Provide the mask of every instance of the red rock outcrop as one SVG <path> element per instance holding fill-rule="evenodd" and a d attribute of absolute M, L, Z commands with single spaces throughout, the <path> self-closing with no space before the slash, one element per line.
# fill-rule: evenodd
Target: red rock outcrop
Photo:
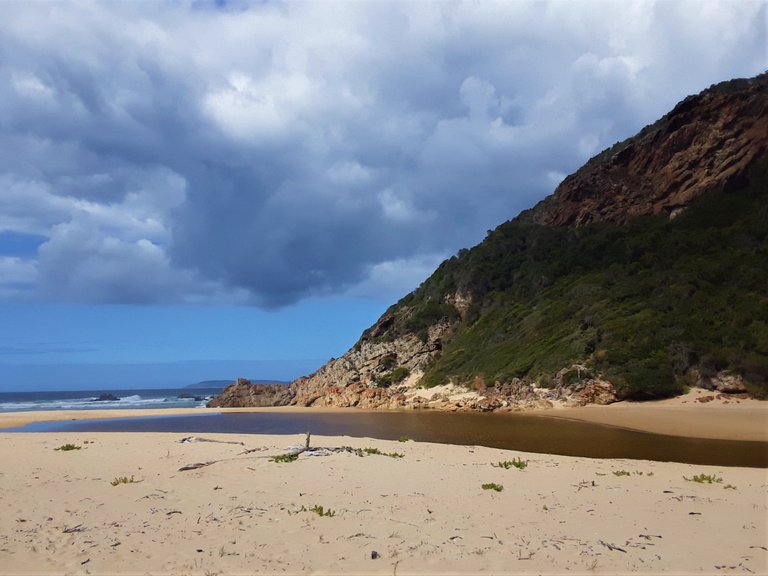
<path fill-rule="evenodd" d="M 562 182 L 553 195 L 539 206 L 535 219 L 541 224 L 558 226 L 571 225 L 580 226 L 595 222 L 623 223 L 640 215 L 668 213 L 672 217 L 692 201 L 710 191 L 724 189 L 738 182 L 751 162 L 768 152 L 768 73 L 755 78 L 725 82 L 683 100 L 668 114 L 633 137 L 596 156 L 582 168 Z"/>
<path fill-rule="evenodd" d="M 257 407 L 280 406 L 289 404 L 293 398 L 293 394 L 288 385 L 276 384 L 254 384 L 243 378 L 238 378 L 236 382 L 224 389 L 220 395 L 214 397 L 207 403 L 207 407 Z"/>

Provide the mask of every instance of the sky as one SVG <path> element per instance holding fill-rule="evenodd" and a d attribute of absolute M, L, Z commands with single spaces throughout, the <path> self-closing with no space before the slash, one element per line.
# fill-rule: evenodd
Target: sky
<path fill-rule="evenodd" d="M 518 1 L 501 2 L 2 2 L 0 24 L 0 390 L 183 385 L 207 379 L 264 378 L 291 380 L 344 353 L 387 307 L 419 285 L 442 260 L 481 241 L 488 231 L 551 193 L 561 180 L 595 154 L 659 118 L 684 97 L 725 79 L 757 75 L 768 67 L 766 1 Z"/>

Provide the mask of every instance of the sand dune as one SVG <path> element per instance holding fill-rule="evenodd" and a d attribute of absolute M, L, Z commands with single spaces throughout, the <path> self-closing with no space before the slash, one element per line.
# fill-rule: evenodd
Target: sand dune
<path fill-rule="evenodd" d="M 0 572 L 7 574 L 191 574 L 314 573 L 323 574 L 576 573 L 767 573 L 766 470 L 623 460 L 599 460 L 519 453 L 488 448 L 336 437 L 313 437 L 312 446 L 371 447 L 404 454 L 402 458 L 341 452 L 322 456 L 303 454 L 293 463 L 275 463 L 268 457 L 285 452 L 288 443 L 302 444 L 301 436 L 211 435 L 205 438 L 240 443 L 180 442 L 182 434 L 132 433 L 0 434 Z M 526 469 L 500 468 L 491 464 L 518 458 L 528 462 Z M 685 480 L 701 473 L 723 479 L 711 484 Z M 183 465 L 214 460 L 220 462 L 194 470 L 178 471 Z M 55 450 L 67 442 L 82 447 L 78 451 Z M 503 491 L 483 490 L 484 482 L 503 485 Z M 334 514 L 321 517 L 311 509 L 318 505 Z M 134 483 L 111 485 L 118 477 L 134 478 Z"/>

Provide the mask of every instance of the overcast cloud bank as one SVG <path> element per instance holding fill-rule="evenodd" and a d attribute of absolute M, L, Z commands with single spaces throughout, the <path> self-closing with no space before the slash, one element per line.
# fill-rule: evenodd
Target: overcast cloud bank
<path fill-rule="evenodd" d="M 0 297 L 8 299 L 124 303 L 235 302 L 276 308 L 310 296 L 340 294 L 393 298 L 415 287 L 444 258 L 483 239 L 484 233 L 551 192 L 560 180 L 594 154 L 654 120 L 688 94 L 733 77 L 755 75 L 766 68 L 766 2 L 687 2 L 273 3 L 219 7 L 205 3 L 4 3 L 0 38 Z"/>

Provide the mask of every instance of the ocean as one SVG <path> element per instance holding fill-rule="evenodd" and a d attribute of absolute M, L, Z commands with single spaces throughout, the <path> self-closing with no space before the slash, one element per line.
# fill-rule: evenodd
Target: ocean
<path fill-rule="evenodd" d="M 208 400 L 214 395 L 219 393 L 221 388 L 141 389 L 70 391 L 14 392 L 0 392 L 0 412 L 36 411 L 47 410 L 82 410 L 172 408 L 204 408 Z M 98 399 L 102 395 L 112 395 L 114 399 Z"/>

